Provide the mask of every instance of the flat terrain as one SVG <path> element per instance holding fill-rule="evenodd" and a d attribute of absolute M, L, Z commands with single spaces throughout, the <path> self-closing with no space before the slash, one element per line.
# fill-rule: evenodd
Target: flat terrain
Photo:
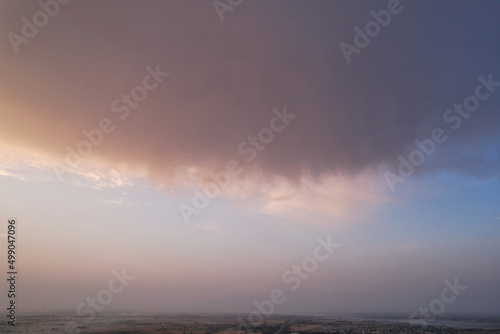
<path fill-rule="evenodd" d="M 120 333 L 124 334 L 139 333 L 196 334 L 316 334 L 339 333 L 442 333 L 495 334 L 500 333 L 500 318 L 475 318 L 471 317 L 442 319 L 427 326 L 411 325 L 402 317 L 365 317 L 358 319 L 347 316 L 271 316 L 265 320 L 263 324 L 252 326 L 242 323 L 241 319 L 247 320 L 247 315 L 202 315 L 180 314 L 122 314 L 110 313 L 100 314 L 93 319 L 82 317 L 67 313 L 59 314 L 34 314 L 21 316 L 20 321 L 15 327 L 9 326 L 4 321 L 0 322 L 0 333 Z M 448 322 L 452 325 L 446 326 L 442 324 Z"/>

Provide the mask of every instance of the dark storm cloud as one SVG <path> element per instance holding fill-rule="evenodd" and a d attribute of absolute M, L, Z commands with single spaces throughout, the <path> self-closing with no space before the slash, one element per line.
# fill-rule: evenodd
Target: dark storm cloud
<path fill-rule="evenodd" d="M 412 149 L 414 140 L 428 137 L 434 127 L 449 127 L 442 119 L 444 111 L 474 92 L 479 76 L 491 74 L 500 82 L 498 3 L 484 1 L 480 5 L 467 2 L 400 2 L 403 10 L 348 64 L 339 46 L 342 41 L 353 44 L 354 26 L 363 27 L 372 18 L 369 11 L 387 9 L 387 0 L 366 3 L 310 1 L 247 1 L 226 14 L 225 22 L 220 22 L 211 2 L 155 1 L 74 2 L 65 5 L 29 43 L 20 45 L 16 55 L 7 37 L 3 39 L 1 52 L 2 132 L 5 139 L 42 150 L 63 160 L 66 145 L 74 146 L 83 138 L 81 130 L 94 128 L 104 116 L 114 120 L 116 128 L 92 154 L 114 163 L 145 167 L 154 175 L 168 175 L 187 166 L 217 167 L 236 157 L 238 144 L 269 124 L 273 108 L 283 109 L 298 116 L 259 156 L 251 166 L 271 175 L 280 174 L 295 177 L 306 170 L 314 175 L 332 171 L 351 174 L 381 164 L 394 165 L 398 156 Z M 450 138 L 422 170 L 446 169 L 482 176 L 493 175 L 498 168 L 499 157 L 490 151 L 498 144 L 500 91 L 491 95 L 458 131 L 449 132 Z M 170 74 L 122 123 L 111 110 L 111 102 L 141 83 L 148 67 L 157 65 Z M 23 16 L 30 18 L 40 7 L 36 2 L 19 4 L 10 2 L 3 4 L 1 32 L 5 37 L 10 32 L 20 34 Z M 488 154 L 478 158 L 478 152 Z"/>

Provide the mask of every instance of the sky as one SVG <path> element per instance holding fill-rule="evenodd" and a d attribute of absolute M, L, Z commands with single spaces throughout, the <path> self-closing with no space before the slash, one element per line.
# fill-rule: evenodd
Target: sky
<path fill-rule="evenodd" d="M 0 210 L 5 231 L 9 217 L 18 219 L 19 308 L 25 312 L 76 310 L 78 305 L 107 287 L 115 270 L 135 277 L 104 307 L 104 311 L 193 312 L 251 312 L 277 288 L 284 292 L 287 300 L 276 305 L 274 313 L 403 312 L 410 314 L 440 298 L 448 280 L 466 286 L 452 303 L 446 303 L 444 312 L 493 313 L 500 309 L 499 263 L 500 71 L 500 3 L 493 1 L 329 1 L 116 1 L 8 1 L 0 1 L 0 149 Z M 317 260 L 316 251 L 328 239 L 336 245 L 326 260 Z M 306 274 L 290 273 L 292 266 L 305 266 L 312 257 L 317 265 Z M 301 283 L 295 290 L 286 276 Z"/>

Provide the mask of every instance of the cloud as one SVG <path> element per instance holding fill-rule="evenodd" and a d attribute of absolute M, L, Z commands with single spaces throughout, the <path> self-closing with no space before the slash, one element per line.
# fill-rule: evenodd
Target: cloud
<path fill-rule="evenodd" d="M 268 126 L 274 108 L 287 107 L 297 118 L 245 167 L 237 182 L 264 185 L 284 178 L 290 185 L 270 189 L 264 211 L 276 213 L 286 211 L 288 207 L 305 207 L 313 211 L 326 211 L 335 216 L 335 206 L 325 210 L 331 198 L 341 207 L 355 195 L 372 202 L 372 196 L 363 192 L 354 194 L 347 190 L 355 185 L 357 176 L 373 174 L 382 165 L 395 166 L 398 155 L 411 150 L 414 139 L 426 137 L 434 127 L 442 125 L 442 112 L 456 101 L 461 101 L 475 86 L 477 76 L 492 73 L 500 79 L 492 50 L 473 48 L 477 41 L 465 36 L 460 45 L 446 42 L 459 34 L 451 28 L 473 29 L 480 40 L 489 41 L 491 31 L 485 28 L 498 23 L 488 12 L 488 5 L 483 6 L 484 16 L 471 17 L 467 22 L 450 20 L 450 29 L 437 29 L 433 21 L 422 31 L 433 30 L 440 42 L 435 49 L 427 47 L 415 25 L 427 18 L 415 3 L 412 14 L 413 21 L 400 17 L 352 65 L 347 65 L 337 44 L 353 35 L 352 27 L 360 22 L 347 19 L 353 13 L 369 12 L 370 8 L 315 2 L 287 7 L 285 2 L 249 4 L 235 11 L 231 21 L 221 23 L 215 16 L 209 3 L 150 2 L 147 7 L 141 2 L 123 1 L 117 13 L 114 3 L 71 3 L 16 55 L 5 38 L 0 52 L 2 69 L 0 87 L 6 96 L 0 107 L 0 137 L 14 147 L 35 151 L 49 159 L 64 163 L 68 146 L 76 150 L 79 142 L 86 139 L 82 132 L 98 128 L 102 118 L 110 118 L 116 127 L 84 160 L 102 167 L 143 175 L 156 184 L 171 188 L 193 184 L 192 172 L 202 178 L 223 168 L 230 159 L 244 159 L 237 151 L 238 144 Z M 498 105 L 499 97 L 492 97 L 438 153 L 442 156 L 423 166 L 421 172 L 450 170 L 482 177 L 497 175 L 499 156 L 477 162 L 477 148 L 490 147 L 498 138 L 499 114 L 491 111 Z M 122 121 L 112 108 L 112 102 L 142 83 L 147 67 L 157 65 L 171 74 Z M 22 15 L 38 8 L 28 3 L 9 6 L 9 18 L 0 26 L 3 33 L 20 30 Z M 99 186 L 127 186 L 129 181 L 111 176 L 107 179 L 91 170 L 79 175 Z M 454 57 L 449 67 L 446 60 L 457 52 L 468 57 Z M 313 191 L 312 183 L 323 180 Z M 452 69 L 460 69 L 459 73 L 449 74 Z"/>
<path fill-rule="evenodd" d="M 0 176 L 4 176 L 16 178 L 24 181 L 27 179 L 23 176 L 12 172 L 7 170 L 1 169 L 0 170 Z"/>
<path fill-rule="evenodd" d="M 312 221 L 332 225 L 340 225 L 346 222 L 366 218 L 373 214 L 375 208 L 389 201 L 387 197 L 382 190 L 383 188 L 372 175 L 363 174 L 358 176 L 354 179 L 350 179 L 328 176 L 317 182 L 307 177 L 302 177 L 297 187 L 285 181 L 268 189 L 261 189 L 262 205 L 258 210 L 268 214 L 300 221 Z"/>

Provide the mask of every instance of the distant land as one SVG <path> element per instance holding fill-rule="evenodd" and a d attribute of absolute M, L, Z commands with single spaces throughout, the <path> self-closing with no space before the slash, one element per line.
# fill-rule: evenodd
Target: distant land
<path fill-rule="evenodd" d="M 195 334 L 310 334 L 345 333 L 466 333 L 470 334 L 479 333 L 500 333 L 500 316 L 484 315 L 455 315 L 438 318 L 432 321 L 427 320 L 427 325 L 411 324 L 407 315 L 390 313 L 382 314 L 319 314 L 285 315 L 274 315 L 267 317 L 262 321 L 247 322 L 248 314 L 191 314 L 183 313 L 179 314 L 143 313 L 101 313 L 92 318 L 79 316 L 75 314 L 62 312 L 55 314 L 20 314 L 19 321 L 16 326 L 8 326 L 6 321 L 0 322 L 5 333 L 119 333 L 123 334 L 142 333 Z"/>

